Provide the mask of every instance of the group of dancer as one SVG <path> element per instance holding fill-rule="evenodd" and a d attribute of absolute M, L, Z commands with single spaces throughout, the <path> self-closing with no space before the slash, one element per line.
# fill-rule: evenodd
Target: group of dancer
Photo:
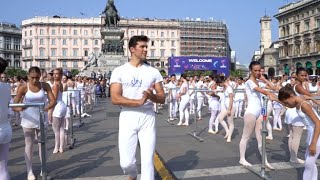
<path fill-rule="evenodd" d="M 44 111 L 45 111 L 44 121 L 45 133 L 45 140 L 49 124 L 54 132 L 55 140 L 53 154 L 64 152 L 66 144 L 68 143 L 67 138 L 70 122 L 70 108 L 73 108 L 74 115 L 80 115 L 80 111 L 82 116 L 91 116 L 86 113 L 86 103 L 92 108 L 95 101 L 97 83 L 94 80 L 81 77 L 73 78 L 64 74 L 61 68 L 57 68 L 49 72 L 44 71 L 37 67 L 32 67 L 28 70 L 28 74 L 27 78 L 16 77 L 8 78 L 4 71 L 7 66 L 7 62 L 0 57 L 0 72 L 1 76 L 0 85 L 0 91 L 1 95 L 0 100 L 1 105 L 0 110 L 0 180 L 10 180 L 7 167 L 8 155 L 8 151 L 12 135 L 12 130 L 11 125 L 22 127 L 25 140 L 25 158 L 27 170 L 27 179 L 32 180 L 36 179 L 32 166 L 33 152 L 34 143 L 39 145 L 39 156 L 41 162 L 41 145 L 39 142 L 43 134 L 40 133 L 40 112 L 38 107 L 14 107 L 10 110 L 8 107 L 9 102 L 14 103 L 45 103 Z M 39 175 L 42 176 L 42 171 Z"/>
<path fill-rule="evenodd" d="M 251 62 L 249 67 L 250 71 L 250 76 L 245 80 L 241 78 L 236 79 L 220 76 L 196 77 L 187 77 L 184 75 L 177 81 L 174 73 L 168 80 L 164 80 L 164 87 L 167 94 L 167 101 L 169 105 L 169 121 L 175 120 L 179 110 L 179 119 L 178 126 L 184 125 L 189 126 L 189 112 L 193 113 L 197 113 L 198 120 L 203 120 L 202 109 L 207 102 L 211 115 L 208 121 L 209 122 L 208 133 L 217 134 L 220 123 L 225 131 L 225 138 L 227 142 L 231 142 L 234 126 L 234 118 L 240 117 L 244 119 L 244 125 L 241 139 L 239 144 L 240 158 L 239 163 L 245 166 L 253 166 L 245 159 L 246 147 L 253 130 L 258 143 L 258 149 L 261 154 L 262 140 L 261 131 L 263 118 L 261 113 L 263 104 L 263 96 L 268 96 L 267 111 L 267 118 L 272 114 L 273 127 L 267 120 L 268 140 L 273 140 L 272 130 L 282 131 L 282 115 L 284 115 L 285 123 L 289 126 L 288 143 L 288 147 L 290 154 L 290 162 L 295 163 L 305 163 L 304 179 L 317 179 L 317 168 L 315 162 L 320 152 L 320 144 L 318 144 L 318 139 L 320 131 L 319 122 L 319 117 L 316 111 L 318 102 L 312 98 L 319 94 L 319 88 L 318 79 L 308 79 L 308 75 L 306 69 L 302 68 L 298 68 L 296 72 L 291 74 L 290 80 L 287 75 L 278 78 L 268 78 L 258 62 Z M 308 133 L 307 141 L 308 145 L 305 161 L 298 158 L 297 156 L 303 129 L 307 129 Z M 269 163 L 266 158 L 266 166 L 270 169 L 274 169 Z M 244 116 L 242 117 L 242 108 L 245 108 Z M 198 104 L 196 108 L 194 104 Z"/>

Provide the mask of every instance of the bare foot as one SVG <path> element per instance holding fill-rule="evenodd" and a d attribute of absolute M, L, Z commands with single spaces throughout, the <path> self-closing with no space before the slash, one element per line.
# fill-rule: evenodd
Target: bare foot
<path fill-rule="evenodd" d="M 247 167 L 252 167 L 252 165 L 250 163 L 243 159 L 244 160 L 240 160 L 239 163 L 244 166 Z"/>

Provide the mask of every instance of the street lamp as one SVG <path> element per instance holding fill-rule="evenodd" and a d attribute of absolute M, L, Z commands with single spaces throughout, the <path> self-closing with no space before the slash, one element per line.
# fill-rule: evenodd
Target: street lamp
<path fill-rule="evenodd" d="M 214 48 L 214 49 L 218 51 L 218 56 L 220 57 L 221 56 L 220 53 L 221 52 L 223 51 L 224 52 L 226 48 L 227 47 L 224 47 L 220 45 L 219 45 Z"/>

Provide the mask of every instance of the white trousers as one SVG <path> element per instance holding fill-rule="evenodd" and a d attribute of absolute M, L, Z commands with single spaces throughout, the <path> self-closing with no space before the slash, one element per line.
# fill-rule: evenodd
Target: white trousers
<path fill-rule="evenodd" d="M 176 118 L 178 107 L 177 100 L 176 99 L 172 99 L 169 104 L 169 114 L 170 118 Z"/>
<path fill-rule="evenodd" d="M 138 175 L 136 164 L 136 156 L 135 158 L 138 140 L 140 144 L 141 162 L 141 180 L 154 180 L 154 169 L 153 158 L 155 149 L 156 137 L 156 133 L 155 114 L 151 108 L 149 111 L 142 110 L 140 111 L 123 111 L 120 113 L 119 124 L 119 144 L 120 164 L 125 174 L 127 174 L 134 178 Z"/>

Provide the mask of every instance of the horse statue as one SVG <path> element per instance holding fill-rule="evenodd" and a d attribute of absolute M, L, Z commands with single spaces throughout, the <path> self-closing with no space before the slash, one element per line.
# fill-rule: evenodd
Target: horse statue
<path fill-rule="evenodd" d="M 117 9 L 114 4 L 114 0 L 108 0 L 108 1 L 104 10 L 101 14 L 105 14 L 105 22 L 104 26 L 109 26 L 107 27 L 113 26 L 117 26 L 117 24 L 120 19 L 120 17 L 119 17 Z"/>

